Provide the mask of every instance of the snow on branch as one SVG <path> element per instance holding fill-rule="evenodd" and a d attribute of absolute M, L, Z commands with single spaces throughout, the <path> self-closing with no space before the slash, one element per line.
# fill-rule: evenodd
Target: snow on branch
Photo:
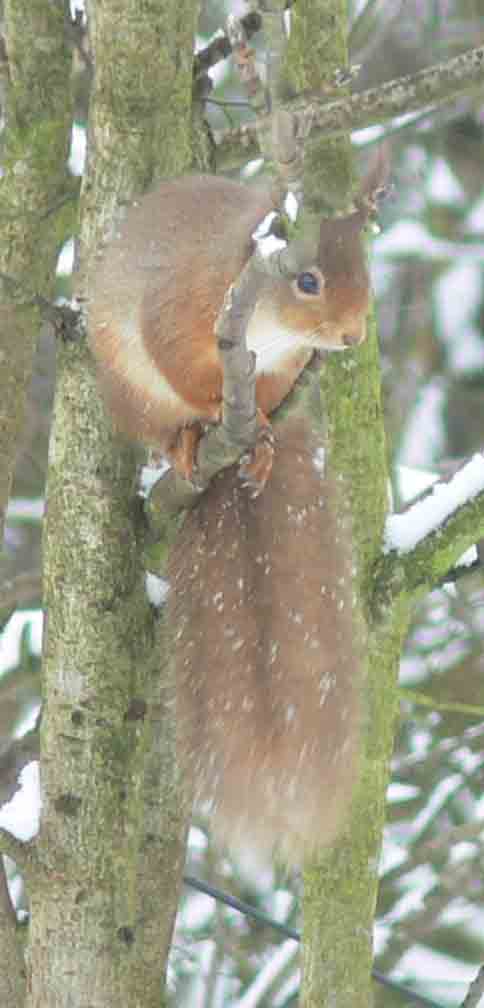
<path fill-rule="evenodd" d="M 420 499 L 408 508 L 404 513 L 391 515 L 387 521 L 385 537 L 385 551 L 396 550 L 400 553 L 407 553 L 431 533 L 436 533 L 441 525 L 463 505 L 472 500 L 484 490 L 484 455 L 476 454 L 466 465 L 455 474 L 449 482 L 434 484 L 429 494 Z"/>
<path fill-rule="evenodd" d="M 484 536 L 484 454 L 478 453 L 447 482 L 435 484 L 429 493 L 408 508 L 404 513 L 392 515 L 387 520 L 385 535 L 384 555 L 379 562 L 376 594 L 380 602 L 389 603 L 401 594 L 419 594 L 430 589 L 440 582 L 465 551 Z"/>

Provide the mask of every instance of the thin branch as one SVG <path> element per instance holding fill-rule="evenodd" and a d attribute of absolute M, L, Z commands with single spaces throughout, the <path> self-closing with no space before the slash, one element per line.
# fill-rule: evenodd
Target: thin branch
<path fill-rule="evenodd" d="M 16 837 L 6 829 L 0 827 L 0 853 L 9 857 L 13 860 L 21 872 L 28 877 L 31 876 L 32 869 L 37 866 L 37 854 L 35 841 L 24 842 Z"/>
<path fill-rule="evenodd" d="M 247 349 L 245 341 L 245 330 L 259 293 L 263 274 L 253 256 L 243 269 L 237 282 L 228 290 L 216 327 L 217 339 L 223 370 L 223 414 L 221 423 L 209 429 L 198 445 L 197 458 L 196 487 L 180 478 L 172 468 L 158 482 L 152 491 L 149 504 L 149 516 L 154 528 L 163 528 L 163 517 L 157 515 L 160 507 L 163 513 L 177 513 L 181 508 L 193 505 L 216 473 L 238 460 L 242 453 L 253 447 L 256 431 L 255 372 L 253 356 Z"/>
<path fill-rule="evenodd" d="M 484 456 L 476 455 L 447 482 L 434 484 L 430 491 L 402 514 L 389 517 L 387 529 L 389 545 L 393 547 L 379 562 L 375 578 L 376 590 L 373 603 L 377 610 L 395 602 L 402 595 L 419 595 L 430 590 L 442 581 L 446 574 L 466 551 L 484 536 Z"/>
<path fill-rule="evenodd" d="M 0 921 L 4 922 L 7 921 L 16 921 L 15 911 L 12 904 L 8 887 L 3 857 L 0 857 Z M 0 925 L 0 930 L 4 930 L 1 924 Z"/>
<path fill-rule="evenodd" d="M 413 75 L 404 76 L 348 97 L 328 101 L 324 95 L 302 95 L 288 103 L 284 108 L 292 115 L 295 135 L 306 134 L 332 136 L 388 122 L 399 116 L 428 109 L 457 98 L 463 94 L 478 88 L 484 84 L 484 47 L 478 47 L 442 63 L 435 64 Z M 215 142 L 222 147 L 224 154 L 230 155 L 231 148 L 243 148 L 248 156 L 254 156 L 258 153 L 256 124 L 247 124 L 230 131 L 214 131 Z"/>
<path fill-rule="evenodd" d="M 466 996 L 460 1008 L 477 1008 L 478 1005 L 481 998 L 484 993 L 484 965 L 481 966 L 476 976 L 470 985 Z"/>
<path fill-rule="evenodd" d="M 484 719 L 484 705 L 459 702 L 445 701 L 437 701 L 434 696 L 430 696 L 417 690 L 406 687 L 401 687 L 400 692 L 401 699 L 411 703 L 415 706 L 422 707 L 448 714 L 462 714 L 482 720 Z"/>
<path fill-rule="evenodd" d="M 163 475 L 151 492 L 147 510 L 152 532 L 165 538 L 168 534 L 167 517 L 194 504 L 215 474 L 237 461 L 243 453 L 254 448 L 257 435 L 255 356 L 247 351 L 246 329 L 259 295 L 264 273 L 285 277 L 297 269 L 298 248 L 289 246 L 269 257 L 253 255 L 227 293 L 215 327 L 215 331 L 223 373 L 222 412 L 221 423 L 207 432 L 197 447 L 196 485 L 190 487 L 173 469 Z M 283 24 L 283 0 L 278 0 L 278 4 L 270 16 L 271 38 L 276 45 L 275 62 L 268 86 L 264 85 L 256 68 L 253 50 L 249 46 L 246 19 L 229 15 L 227 22 L 228 39 L 235 65 L 255 114 L 257 124 L 263 124 L 259 133 L 259 143 L 264 154 L 275 162 L 278 180 L 273 187 L 273 194 L 283 197 L 288 189 L 283 168 L 293 161 L 294 137 L 288 136 L 291 154 L 289 159 L 287 143 L 278 142 L 272 128 L 279 87 L 280 68 L 285 40 Z M 267 452 L 271 452 L 271 435 L 269 427 L 266 434 Z M 263 114 L 272 106 L 272 115 Z M 262 18 L 258 17 L 259 28 L 263 23 Z"/>
<path fill-rule="evenodd" d="M 302 182 L 304 143 L 306 137 L 294 133 L 292 116 L 279 109 L 282 91 L 281 69 L 287 40 L 283 18 L 284 0 L 274 1 L 275 5 L 271 10 L 261 10 L 261 23 L 267 43 L 267 81 L 263 81 L 256 66 L 255 53 L 248 45 L 248 35 L 244 27 L 244 20 L 229 14 L 227 21 L 227 31 L 232 49 L 233 62 L 255 115 L 255 124 L 260 152 L 266 163 L 271 165 L 273 198 L 276 206 L 281 204 L 290 189 L 295 192 L 300 200 L 302 196 Z"/>
<path fill-rule="evenodd" d="M 0 757 L 0 807 L 10 801 L 18 789 L 18 779 L 21 772 L 31 761 L 39 759 L 39 734 L 38 725 L 20 738 L 13 740 L 10 746 Z"/>
<path fill-rule="evenodd" d="M 259 295 L 265 276 L 285 277 L 298 268 L 298 243 L 293 243 L 267 257 L 254 253 L 237 280 L 228 291 L 215 326 L 219 353 L 223 371 L 222 410 L 221 422 L 207 428 L 197 447 L 196 485 L 184 480 L 172 469 L 167 470 L 152 488 L 145 509 L 153 538 L 170 537 L 169 519 L 184 509 L 193 507 L 214 476 L 223 469 L 233 464 L 255 446 L 257 429 L 255 390 L 256 380 L 254 355 L 247 350 L 245 337 L 247 325 Z M 321 359 L 319 354 L 308 351 L 308 363 L 289 396 L 278 409 L 296 407 L 298 390 L 302 388 L 310 371 L 320 367 Z M 270 431 L 265 429 L 261 439 L 270 442 Z"/>
<path fill-rule="evenodd" d="M 0 586 L 0 612 L 18 607 L 41 597 L 42 591 L 42 579 L 41 572 L 36 570 L 21 573 L 10 579 L 5 579 Z"/>
<path fill-rule="evenodd" d="M 233 51 L 229 35 L 219 32 L 205 48 L 201 50 L 195 55 L 193 67 L 194 78 L 204 74 L 219 62 L 229 57 Z M 252 10 L 239 19 L 249 39 L 262 28 L 262 15 L 256 10 Z M 353 76 L 353 72 L 346 68 L 336 72 L 335 86 L 338 86 L 338 78 L 340 86 L 348 82 L 348 76 Z M 291 8 L 294 0 L 286 0 L 281 3 L 281 9 L 287 10 Z M 263 10 L 264 17 L 274 14 L 274 10 L 270 8 Z M 343 76 L 346 78 L 344 82 Z"/>
<path fill-rule="evenodd" d="M 417 868 L 438 854 L 441 864 L 449 859 L 453 848 L 456 844 L 464 842 L 475 842 L 476 850 L 480 852 L 480 838 L 483 832 L 484 826 L 482 819 L 465 823 L 440 831 L 438 835 L 430 838 L 424 834 L 423 840 L 409 846 L 406 851 L 405 868 L 406 874 L 410 874 L 413 869 Z M 385 872 L 385 883 L 391 883 L 401 877 L 401 864 L 399 863 Z M 481 855 L 476 854 L 476 859 Z M 462 744 L 460 738 L 458 744 Z"/>
<path fill-rule="evenodd" d="M 38 293 L 27 288 L 26 284 L 0 270 L 0 283 L 5 289 L 8 296 L 17 306 L 37 307 L 42 318 L 53 325 L 57 335 L 61 335 L 66 340 L 75 338 L 80 314 L 79 309 L 67 304 L 56 304 Z"/>
<path fill-rule="evenodd" d="M 261 110 L 269 111 L 267 93 L 256 67 L 255 58 L 255 52 L 248 46 L 248 35 L 244 27 L 244 19 L 238 18 L 233 14 L 229 14 L 227 20 L 227 32 L 232 52 L 233 62 L 248 97 L 251 106 L 257 116 Z"/>
<path fill-rule="evenodd" d="M 2 968 L 0 972 L 0 996 L 2 1008 L 18 1008 L 25 1002 L 25 970 L 22 945 L 17 932 L 17 920 L 15 911 L 10 897 L 3 858 L 0 855 L 0 946 L 2 950 Z"/>
<path fill-rule="evenodd" d="M 199 51 L 194 57 L 193 72 L 195 77 L 205 73 L 219 62 L 231 55 L 232 49 L 231 43 L 228 35 L 219 32 L 205 49 Z M 260 15 L 254 11 L 249 13 L 240 19 L 248 38 L 250 38 L 260 30 L 262 23 Z"/>

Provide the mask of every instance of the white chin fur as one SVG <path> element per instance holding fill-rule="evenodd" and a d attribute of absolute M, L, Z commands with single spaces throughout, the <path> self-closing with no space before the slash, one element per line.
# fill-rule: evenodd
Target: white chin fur
<path fill-rule="evenodd" d="M 247 348 L 256 354 L 256 373 L 274 373 L 284 366 L 285 362 L 290 355 L 302 349 L 314 348 L 333 351 L 343 351 L 347 348 L 342 344 L 336 346 L 332 343 L 312 339 L 310 334 L 306 334 L 305 339 L 284 327 L 277 324 L 273 318 L 264 318 L 264 314 L 255 312 L 249 323 L 247 333 Z"/>
<path fill-rule="evenodd" d="M 294 332 L 278 325 L 271 319 L 265 319 L 260 317 L 256 320 L 252 319 L 249 323 L 247 334 L 247 348 L 256 354 L 256 373 L 267 372 L 277 372 L 289 354 L 300 349 L 304 344 Z"/>

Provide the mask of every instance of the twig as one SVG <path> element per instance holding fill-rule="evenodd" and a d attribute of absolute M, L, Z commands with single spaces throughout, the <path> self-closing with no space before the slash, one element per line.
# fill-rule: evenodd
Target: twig
<path fill-rule="evenodd" d="M 206 72 L 220 61 L 230 56 L 232 49 L 230 40 L 227 34 L 220 33 L 215 37 L 205 49 L 199 51 L 194 57 L 193 72 L 195 77 Z M 249 39 L 260 30 L 262 22 L 259 14 L 255 12 L 251 12 L 239 19 Z"/>
<path fill-rule="evenodd" d="M 18 789 L 18 778 L 23 768 L 33 761 L 39 759 L 39 734 L 37 726 L 20 738 L 14 739 L 9 747 L 0 757 L 0 807 L 10 801 Z"/>
<path fill-rule="evenodd" d="M 42 589 L 42 581 L 41 572 L 35 570 L 20 574 L 8 580 L 4 580 L 0 587 L 0 611 L 13 608 L 41 597 Z"/>
<path fill-rule="evenodd" d="M 478 47 L 442 63 L 435 64 L 415 74 L 393 79 L 381 85 L 344 98 L 328 100 L 324 95 L 303 95 L 287 103 L 283 108 L 293 117 L 295 134 L 307 133 L 332 136 L 388 122 L 399 116 L 428 109 L 456 98 L 484 84 L 484 47 Z M 257 146 L 257 128 L 255 124 L 247 124 L 230 131 L 214 131 L 215 142 L 229 155 L 231 148 L 244 148 L 248 156 L 254 156 Z"/>
<path fill-rule="evenodd" d="M 460 1008 L 477 1008 L 481 997 L 484 993 L 484 965 L 481 966 L 476 976 L 470 985 L 466 996 Z"/>
<path fill-rule="evenodd" d="M 233 61 L 248 97 L 251 106 L 256 114 L 263 110 L 269 111 L 266 92 L 255 63 L 255 51 L 249 47 L 247 34 L 244 28 L 243 20 L 230 13 L 227 18 L 227 33 L 231 47 Z"/>
<path fill-rule="evenodd" d="M 25 969 L 22 945 L 17 932 L 17 917 L 11 900 L 7 882 L 4 860 L 0 855 L 0 946 L 2 950 L 2 967 L 0 979 L 0 994 L 3 1008 L 17 1008 L 25 1003 Z"/>
<path fill-rule="evenodd" d="M 8 887 L 3 857 L 0 856 L 0 918 L 16 923 L 16 915 L 12 904 Z"/>
<path fill-rule="evenodd" d="M 248 352 L 245 337 L 247 325 L 256 303 L 262 282 L 263 273 L 285 277 L 297 271 L 300 248 L 295 244 L 264 260 L 254 255 L 243 269 L 236 284 L 228 291 L 215 328 L 223 374 L 223 401 L 222 422 L 204 436 L 199 443 L 197 454 L 196 486 L 191 487 L 172 470 L 165 474 L 152 490 L 147 508 L 152 531 L 167 536 L 167 517 L 185 507 L 193 505 L 216 473 L 238 460 L 243 453 L 254 446 L 256 434 L 255 364 L 254 355 Z M 276 143 L 272 131 L 272 116 L 260 115 L 275 105 L 279 88 L 280 51 L 276 57 L 275 74 L 270 93 L 261 80 L 256 68 L 253 50 L 248 45 L 247 20 L 230 15 L 227 19 L 227 36 L 237 69 L 258 122 L 265 124 L 258 135 L 261 148 L 275 163 L 280 182 L 274 186 L 274 198 L 282 198 L 287 190 L 287 182 L 278 157 L 288 162 L 293 158 L 293 150 L 287 155 L 287 144 Z M 277 37 L 280 49 L 285 41 L 280 0 L 276 12 L 278 28 L 273 27 L 272 34 Z M 261 27 L 262 19 L 258 15 L 257 24 Z"/>
<path fill-rule="evenodd" d="M 74 339 L 78 337 L 81 314 L 80 309 L 68 304 L 56 305 L 41 295 L 28 289 L 22 282 L 0 270 L 0 281 L 9 296 L 17 305 L 38 308 L 43 319 L 51 323 L 55 329 L 56 335 L 60 336 L 65 340 Z"/>
<path fill-rule="evenodd" d="M 152 533 L 157 537 L 167 535 L 166 519 L 184 509 L 193 507 L 214 476 L 220 471 L 236 462 L 242 454 L 254 447 L 256 430 L 255 373 L 255 359 L 253 354 L 248 352 L 245 339 L 247 325 L 266 277 L 287 278 L 297 273 L 307 259 L 309 245 L 294 241 L 267 257 L 254 253 L 226 295 L 215 329 L 223 374 L 222 407 L 222 422 L 208 428 L 198 445 L 197 458 L 196 485 L 183 480 L 174 469 L 168 470 L 152 488 L 146 509 Z"/>
<path fill-rule="evenodd" d="M 244 268 L 236 284 L 231 287 L 227 293 L 216 327 L 218 347 L 223 369 L 223 414 L 221 423 L 209 429 L 199 443 L 197 457 L 197 485 L 193 486 L 180 478 L 172 469 L 160 479 L 151 492 L 148 511 L 152 524 L 158 525 L 157 512 L 160 507 L 165 514 L 176 513 L 183 507 L 192 506 L 217 472 L 238 460 L 242 454 L 253 446 L 256 432 L 255 378 L 254 356 L 247 349 L 245 339 L 247 323 L 253 310 L 263 278 L 263 272 L 253 256 Z"/>
<path fill-rule="evenodd" d="M 275 205 L 280 206 L 289 190 L 296 193 L 299 201 L 302 195 L 302 181 L 304 146 L 309 132 L 307 120 L 304 132 L 297 128 L 293 116 L 280 106 L 283 87 L 281 72 L 284 52 L 287 40 L 283 18 L 284 0 L 273 0 L 274 5 L 270 10 L 257 0 L 253 0 L 254 6 L 260 6 L 259 16 L 266 40 L 267 66 L 267 80 L 263 82 L 257 70 L 254 51 L 248 47 L 248 37 L 244 27 L 244 20 L 230 15 L 227 21 L 227 32 L 232 48 L 233 60 L 255 115 L 255 126 L 260 153 L 271 167 L 273 176 L 273 193 Z"/>
<path fill-rule="evenodd" d="M 286 6 L 283 0 L 273 0 L 268 4 L 263 0 L 252 0 L 253 6 L 258 8 L 263 20 L 263 25 L 266 48 L 267 78 L 267 86 L 270 96 L 270 111 L 274 112 L 282 98 L 284 90 L 284 84 L 282 72 L 283 59 L 287 43 L 287 35 L 284 20 L 284 10 Z"/>
<path fill-rule="evenodd" d="M 9 857 L 15 862 L 21 872 L 28 877 L 31 875 L 32 870 L 37 864 L 37 854 L 35 840 L 25 842 L 19 839 L 7 830 L 0 828 L 0 853 Z"/>
<path fill-rule="evenodd" d="M 458 471 L 446 485 L 453 494 L 444 498 L 444 509 L 438 518 L 439 497 L 434 495 L 438 492 L 440 484 L 435 484 L 428 493 L 401 516 L 392 516 L 390 520 L 393 524 L 402 520 L 410 528 L 423 528 L 423 521 L 429 522 L 426 533 L 420 535 L 412 546 L 404 551 L 394 549 L 379 561 L 375 579 L 376 591 L 373 603 L 376 609 L 394 603 L 398 596 L 409 593 L 415 595 L 427 592 L 440 583 L 445 576 L 467 549 L 484 537 L 484 460 L 478 456 Z M 473 497 L 468 488 L 470 467 L 474 467 L 472 478 L 476 480 Z M 482 488 L 478 478 L 482 478 Z"/>

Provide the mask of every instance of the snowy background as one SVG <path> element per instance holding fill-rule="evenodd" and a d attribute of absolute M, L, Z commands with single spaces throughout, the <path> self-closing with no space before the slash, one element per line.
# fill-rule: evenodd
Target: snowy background
<path fill-rule="evenodd" d="M 375 935 L 376 967 L 443 1006 L 458 1006 L 484 957 L 484 758 L 484 717 L 471 709 L 484 708 L 484 592 L 480 572 L 432 593 L 416 611 L 401 664 L 402 704 L 388 799 L 388 822 L 381 859 L 381 886 Z M 473 456 L 484 448 L 484 103 L 476 96 L 465 97 L 433 114 L 414 116 L 396 125 L 391 141 L 393 193 L 381 212 L 381 233 L 372 243 L 372 268 L 377 302 L 388 435 L 396 508 L 435 479 L 436 466 Z M 32 727 L 39 708 L 39 673 L 42 621 L 40 606 L 40 537 L 55 354 L 47 332 L 41 338 L 6 534 L 7 578 L 29 578 L 30 595 L 3 611 L 0 644 L 0 756 L 10 739 Z M 193 1008 L 285 1008 L 296 1003 L 298 981 L 297 944 L 198 893 L 185 889 L 172 953 L 171 974 L 177 1005 Z M 472 0 L 410 0 L 388 4 L 362 0 L 354 5 L 352 61 L 363 64 L 357 86 L 365 87 L 453 55 L 482 41 L 484 26 L 482 8 Z M 257 868 L 248 856 L 242 865 L 220 858 L 210 844 L 207 824 L 200 820 L 191 831 L 187 871 L 247 901 L 294 928 L 299 926 L 300 880 Z M 25 839 L 36 832 L 39 811 L 38 770 L 34 764 L 24 770 L 21 793 L 0 814 L 0 821 Z M 82 119 L 74 125 L 70 165 L 75 174 L 81 173 L 86 135 Z M 228 100 L 239 92 L 227 66 L 216 71 L 216 98 Z M 74 245 L 69 241 L 59 259 L 59 293 L 67 292 Z M 200 46 L 220 22 L 220 4 L 206 4 Z M 353 137 L 362 164 L 382 131 L 366 131 Z M 376 1005 L 389 1008 L 406 1003 L 400 995 L 376 987 Z M 20 913 L 26 909 L 23 885 L 10 864 L 10 884 Z M 214 105 L 209 112 L 215 124 L 226 122 L 224 110 Z M 400 534 L 395 519 L 387 532 L 393 539 Z M 443 500 L 433 499 L 431 517 Z"/>

